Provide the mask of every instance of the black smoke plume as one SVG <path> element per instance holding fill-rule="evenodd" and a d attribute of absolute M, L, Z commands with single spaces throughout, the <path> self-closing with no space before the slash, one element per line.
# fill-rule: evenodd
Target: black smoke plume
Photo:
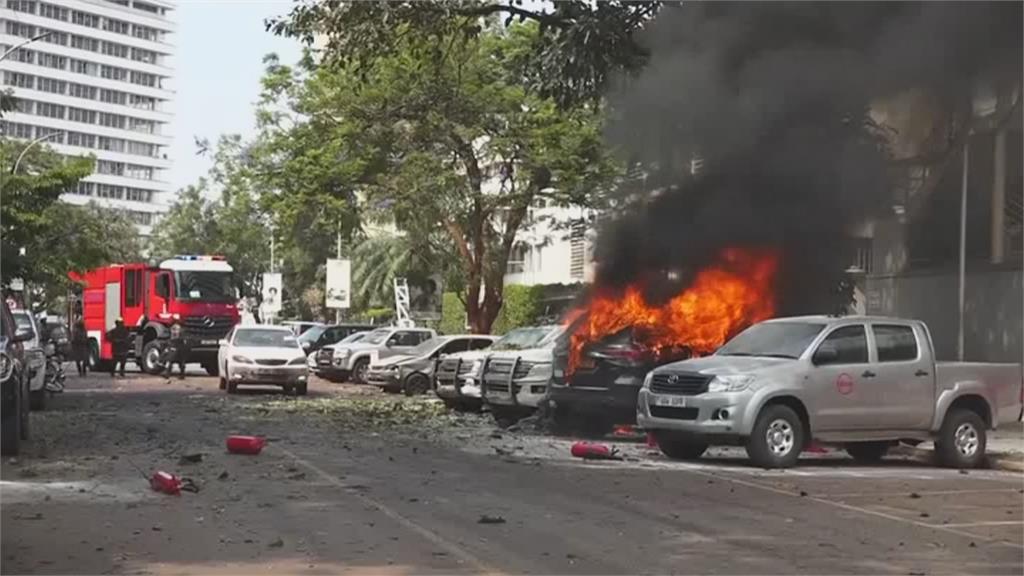
<path fill-rule="evenodd" d="M 649 175 L 643 188 L 664 190 L 652 199 L 648 194 L 600 232 L 596 254 L 598 287 L 617 287 L 673 269 L 682 275 L 677 284 L 685 284 L 692 272 L 712 260 L 722 247 L 733 245 L 774 246 L 781 251 L 780 313 L 831 312 L 836 309 L 835 292 L 852 260 L 851 232 L 858 223 L 891 208 L 892 173 L 885 131 L 870 120 L 871 102 L 911 89 L 927 91 L 951 111 L 969 109 L 973 85 L 981 78 L 1007 76 L 1020 84 L 1022 3 L 975 2 L 814 2 L 780 3 L 689 2 L 663 9 L 645 34 L 651 57 L 648 65 L 613 94 L 610 139 Z M 654 300 L 681 287 L 662 285 L 649 294 Z M 703 161 L 696 177 L 691 175 L 691 159 Z"/>

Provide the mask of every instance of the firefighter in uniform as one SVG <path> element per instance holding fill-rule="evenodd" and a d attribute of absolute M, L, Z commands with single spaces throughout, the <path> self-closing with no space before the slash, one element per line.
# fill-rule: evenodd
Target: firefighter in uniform
<path fill-rule="evenodd" d="M 187 355 L 187 344 L 184 336 L 184 332 L 179 322 L 175 321 L 170 329 L 170 340 L 163 360 L 165 371 L 165 376 L 169 378 L 173 370 L 173 365 L 178 364 L 180 368 L 179 379 L 184 378 L 185 372 L 185 359 Z"/>
<path fill-rule="evenodd" d="M 125 377 L 125 367 L 130 349 L 131 339 L 130 333 L 124 324 L 123 318 L 118 317 L 115 322 L 115 327 L 106 333 L 106 337 L 111 343 L 113 356 L 113 360 L 111 366 L 111 376 L 114 377 L 119 364 L 120 368 L 119 372 L 121 377 Z"/>

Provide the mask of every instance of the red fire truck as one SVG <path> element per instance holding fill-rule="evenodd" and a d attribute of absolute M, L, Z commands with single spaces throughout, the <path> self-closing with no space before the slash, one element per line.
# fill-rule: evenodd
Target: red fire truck
<path fill-rule="evenodd" d="M 106 367 L 113 357 L 111 345 L 106 336 L 118 317 L 123 318 L 125 325 L 134 335 L 133 356 L 143 371 L 154 375 L 163 369 L 162 356 L 173 322 L 179 322 L 189 346 L 188 362 L 200 362 L 209 374 L 216 375 L 218 344 L 240 320 L 231 266 L 221 256 L 199 256 L 191 255 L 165 260 L 157 267 L 141 264 L 122 264 L 103 267 L 80 274 L 69 274 L 75 285 L 69 300 L 73 309 L 69 315 L 73 322 L 84 321 L 90 342 L 93 365 L 99 369 Z"/>

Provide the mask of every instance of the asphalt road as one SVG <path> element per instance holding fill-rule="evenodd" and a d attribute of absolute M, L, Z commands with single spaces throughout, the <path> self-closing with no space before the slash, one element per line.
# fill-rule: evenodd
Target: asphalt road
<path fill-rule="evenodd" d="M 732 574 L 857 573 L 934 574 L 938 573 L 1021 574 L 1024 570 L 1024 474 L 985 470 L 963 474 L 898 459 L 865 468 L 840 455 L 813 456 L 791 471 L 764 471 L 748 467 L 735 451 L 720 451 L 696 464 L 669 462 L 641 444 L 618 442 L 628 459 L 620 462 L 586 463 L 568 457 L 569 440 L 496 431 L 483 416 L 447 416 L 435 402 L 382 395 L 365 388 L 314 381 L 309 398 L 284 398 L 275 392 L 226 396 L 209 376 L 167 381 L 135 374 L 122 381 L 99 375 L 70 380 L 67 392 L 53 398 L 46 412 L 33 414 L 34 438 L 25 455 L 0 467 L 1 572 L 10 573 L 385 573 L 725 573 Z M 196 479 L 201 491 L 172 497 L 152 492 L 142 474 L 158 468 Z M 263 453 L 253 457 L 225 454 L 224 439 L 229 433 L 257 433 L 271 439 Z M 178 463 L 181 455 L 202 453 L 201 463 Z M 480 523 L 485 514 L 497 523 Z"/>

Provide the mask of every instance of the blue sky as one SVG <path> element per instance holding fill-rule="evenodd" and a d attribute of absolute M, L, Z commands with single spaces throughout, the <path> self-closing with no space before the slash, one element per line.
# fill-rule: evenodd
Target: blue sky
<path fill-rule="evenodd" d="M 251 136 L 255 130 L 253 107 L 259 92 L 259 81 L 263 71 L 262 59 L 265 54 L 273 52 L 279 55 L 283 63 L 294 63 L 300 55 L 301 47 L 295 40 L 277 37 L 264 31 L 263 20 L 268 17 L 286 14 L 292 5 L 290 0 L 179 0 L 175 18 L 177 23 L 174 87 L 176 92 L 173 110 L 175 115 L 170 130 L 174 139 L 169 152 L 172 163 L 168 178 L 176 191 L 205 175 L 211 162 L 197 155 L 193 137 L 207 137 L 213 142 L 222 134 L 239 133 Z"/>

